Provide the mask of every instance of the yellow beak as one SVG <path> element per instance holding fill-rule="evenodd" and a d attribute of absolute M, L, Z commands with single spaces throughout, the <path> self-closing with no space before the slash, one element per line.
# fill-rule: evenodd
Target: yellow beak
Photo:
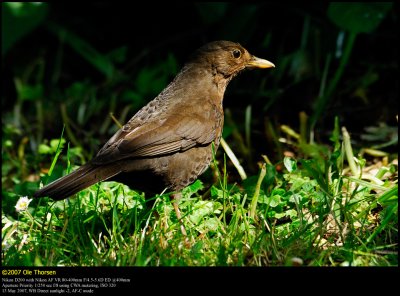
<path fill-rule="evenodd" d="M 252 57 L 250 61 L 249 61 L 247 65 L 250 67 L 263 68 L 268 68 L 275 67 L 275 65 L 271 62 L 267 60 L 263 59 L 253 56 Z"/>

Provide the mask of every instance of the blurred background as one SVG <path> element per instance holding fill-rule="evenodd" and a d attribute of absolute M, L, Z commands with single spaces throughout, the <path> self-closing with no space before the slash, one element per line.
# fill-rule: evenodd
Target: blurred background
<path fill-rule="evenodd" d="M 10 2 L 2 4 L 2 93 L 2 186 L 24 195 L 38 187 L 39 173 L 48 171 L 62 133 L 70 150 L 68 157 L 73 164 L 79 165 L 89 160 L 118 128 L 110 114 L 122 124 L 144 105 L 155 97 L 174 77 L 192 52 L 207 42 L 221 39 L 239 42 L 253 54 L 271 61 L 277 66 L 273 69 L 245 71 L 232 81 L 226 91 L 224 105 L 226 112 L 224 137 L 248 172 L 254 175 L 258 170 L 257 163 L 265 153 L 273 163 L 280 162 L 285 152 L 300 153 L 288 144 L 278 140 L 289 132 L 283 126 L 306 136 L 306 140 L 329 144 L 335 118 L 351 132 L 355 147 L 368 146 L 382 147 L 397 152 L 398 76 L 398 3 L 363 3 L 281 2 L 241 4 L 221 2 L 217 3 L 143 3 L 139 6 L 108 2 L 58 3 L 26 3 Z M 55 175 L 61 175 L 67 161 L 65 149 L 59 167 L 55 167 Z"/>

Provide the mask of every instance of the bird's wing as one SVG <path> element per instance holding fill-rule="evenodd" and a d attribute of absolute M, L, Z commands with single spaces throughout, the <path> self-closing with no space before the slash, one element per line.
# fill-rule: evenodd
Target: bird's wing
<path fill-rule="evenodd" d="M 215 120 L 206 120 L 201 116 L 188 113 L 186 114 L 178 114 L 161 119 L 152 120 L 141 125 L 131 123 L 131 121 L 117 132 L 103 147 L 99 152 L 93 162 L 106 163 L 132 157 L 152 157 L 174 153 L 180 151 L 184 151 L 192 147 L 206 145 L 212 142 L 216 136 L 216 124 Z"/>

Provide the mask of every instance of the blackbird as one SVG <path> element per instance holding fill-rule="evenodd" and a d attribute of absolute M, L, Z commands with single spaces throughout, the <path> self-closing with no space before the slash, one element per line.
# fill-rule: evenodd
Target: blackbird
<path fill-rule="evenodd" d="M 140 110 L 110 138 L 93 159 L 73 172 L 60 178 L 35 192 L 34 197 L 48 196 L 55 200 L 64 199 L 100 181 L 111 180 L 121 182 L 133 188 L 152 193 L 160 193 L 165 189 L 175 193 L 172 198 L 179 200 L 181 189 L 194 182 L 208 167 L 212 158 L 212 145 L 217 149 L 219 145 L 223 127 L 224 117 L 222 102 L 225 90 L 230 80 L 243 70 L 249 68 L 274 68 L 274 64 L 266 60 L 255 57 L 239 44 L 228 41 L 215 41 L 206 44 L 196 51 L 169 85 L 155 98 Z M 179 209 L 174 201 L 175 212 L 180 219 Z"/>

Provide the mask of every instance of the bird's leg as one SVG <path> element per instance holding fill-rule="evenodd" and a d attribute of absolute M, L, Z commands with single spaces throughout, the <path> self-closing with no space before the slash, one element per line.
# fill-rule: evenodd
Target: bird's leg
<path fill-rule="evenodd" d="M 181 225 L 181 231 L 186 240 L 187 239 L 187 235 L 186 230 L 184 226 L 183 222 L 181 218 L 181 213 L 178 204 L 182 196 L 182 194 L 181 192 L 177 192 L 177 193 L 172 194 L 173 201 L 172 202 L 176 215 L 178 220 Z"/>

